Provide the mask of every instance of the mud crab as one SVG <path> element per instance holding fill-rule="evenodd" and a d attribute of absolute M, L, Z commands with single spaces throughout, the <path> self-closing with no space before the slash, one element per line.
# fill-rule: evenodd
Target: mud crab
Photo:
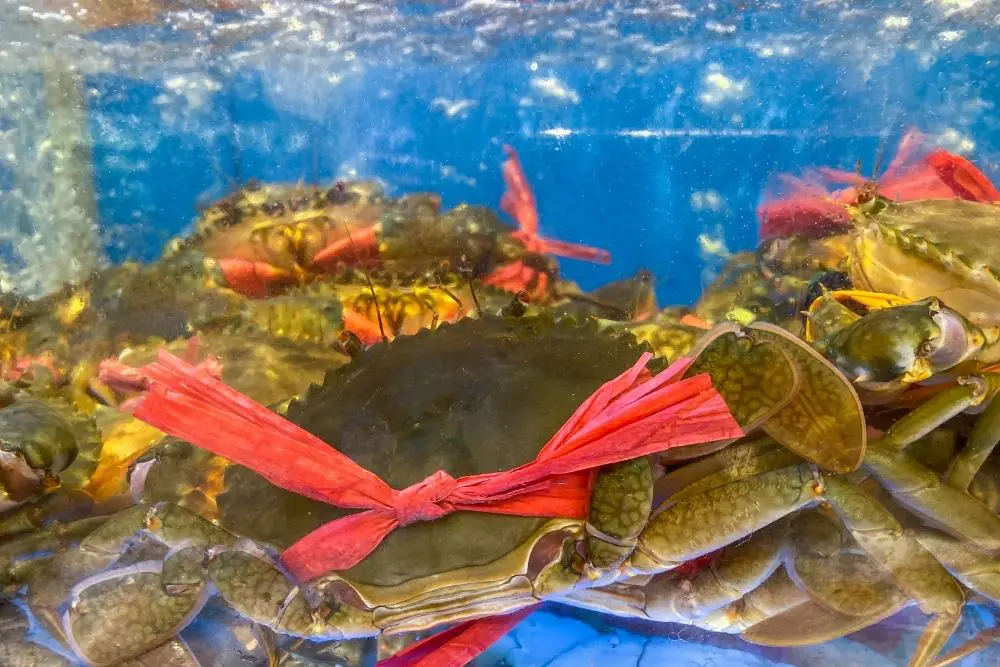
<path fill-rule="evenodd" d="M 110 565 L 133 534 L 146 532 L 174 547 L 175 558 L 194 558 L 150 567 L 150 577 L 179 576 L 175 567 L 202 561 L 209 546 L 208 577 L 235 609 L 282 632 L 310 636 L 359 636 L 412 631 L 448 622 L 517 610 L 576 587 L 600 586 L 631 570 L 666 569 L 668 563 L 655 564 L 657 549 L 669 549 L 653 515 L 653 478 L 649 460 L 643 456 L 602 468 L 591 493 L 589 519 L 492 516 L 469 512 L 441 515 L 437 504 L 422 505 L 423 517 L 434 519 L 392 532 L 366 557 L 353 542 L 335 547 L 322 536 L 299 538 L 345 512 L 279 488 L 245 467 L 209 465 L 219 458 L 176 441 L 139 466 L 133 480 L 148 504 L 124 514 L 89 542 L 86 552 L 100 551 L 99 567 L 66 570 L 72 584 Z M 289 419 L 348 448 L 354 458 L 379 470 L 387 446 L 409 463 L 388 469 L 389 479 L 399 485 L 443 466 L 461 473 L 483 456 L 489 469 L 504 468 L 537 453 L 537 445 L 519 454 L 512 445 L 552 432 L 578 401 L 641 350 L 628 337 L 600 335 L 596 323 L 572 324 L 544 317 L 504 318 L 483 317 L 374 347 L 288 408 Z M 835 470 L 852 470 L 864 449 L 863 417 L 849 386 L 822 358 L 780 331 L 757 324 L 750 352 L 739 339 L 726 339 L 733 349 L 712 348 L 687 373 L 696 379 L 705 368 L 734 403 L 739 423 L 776 434 L 784 444 Z M 71 612 L 68 629 L 80 651 L 105 650 L 104 634 L 92 618 L 74 620 Z M 696 442 L 712 441 L 676 457 L 698 456 L 726 445 L 741 431 L 715 428 L 712 433 L 699 429 Z M 114 596 L 111 582 L 135 572 L 111 570 L 77 585 L 80 595 Z M 281 560 L 300 580 L 291 579 L 255 546 L 237 546 L 238 536 L 286 548 Z M 814 425 L 801 425 L 802 411 L 824 389 L 833 414 Z M 53 616 L 65 599 L 65 585 L 61 594 L 39 592 L 33 604 L 36 614 Z M 517 421 L 508 416 L 530 387 L 559 387 L 541 394 L 544 410 L 517 408 Z M 577 494 L 569 483 L 547 498 L 549 515 Z M 170 633 L 201 600 L 192 596 L 171 617 Z M 814 501 L 813 478 L 806 467 L 801 481 L 804 503 Z M 247 457 L 232 451 L 227 455 L 268 475 L 257 454 Z M 237 582 L 257 581 L 271 591 L 246 588 Z M 485 541 L 468 538 L 482 529 L 492 537 Z M 383 425 L 374 431 L 366 425 L 371 418 Z M 84 556 L 69 551 L 67 563 Z M 184 539 L 201 546 L 192 553 Z M 46 581 L 60 579 L 50 568 Z M 505 429 L 488 426 L 499 418 Z M 487 378 L 504 378 L 499 387 Z"/>
<path fill-rule="evenodd" d="M 293 340 L 252 331 L 225 331 L 200 334 L 196 339 L 176 340 L 166 345 L 152 344 L 125 349 L 112 360 L 104 360 L 101 373 L 106 378 L 109 366 L 114 368 L 114 379 L 107 385 L 114 394 L 113 407 L 103 408 L 97 413 L 102 430 L 102 449 L 99 463 L 87 483 L 86 490 L 95 500 L 103 501 L 127 490 L 125 470 L 163 436 L 161 432 L 115 409 L 145 387 L 135 369 L 154 360 L 158 350 L 166 349 L 195 363 L 205 363 L 211 359 L 220 364 L 223 379 L 229 384 L 253 399 L 268 405 L 277 405 L 300 394 L 313 384 L 321 381 L 326 369 L 335 368 L 347 362 L 349 357 L 322 341 Z"/>
<path fill-rule="evenodd" d="M 665 499 L 640 537 L 630 561 L 634 575 L 599 588 L 571 591 L 562 597 L 567 603 L 643 619 L 693 624 L 708 630 L 739 633 L 750 642 L 781 646 L 826 641 L 862 629 L 915 604 L 932 617 L 910 665 L 931 665 L 956 627 L 965 598 L 959 583 L 996 602 L 997 549 L 1000 545 L 1000 517 L 966 490 L 984 464 L 982 441 L 995 445 L 996 421 L 985 414 L 969 435 L 968 443 L 938 471 L 924 463 L 915 444 L 931 436 L 956 414 L 931 400 L 895 422 L 865 447 L 859 472 L 821 472 L 812 485 L 801 458 L 768 437 L 752 437 L 713 454 L 674 468 L 657 482 L 657 497 Z M 722 332 L 705 342 L 708 359 L 734 360 L 731 337 L 737 332 Z M 745 402 L 727 393 L 725 383 L 718 385 L 737 416 Z M 985 381 L 978 387 L 984 400 L 997 393 L 999 384 Z M 706 556 L 708 563 L 691 569 L 688 562 Z M 721 358 L 710 353 L 717 344 L 728 350 Z M 704 517 L 726 515 L 722 525 Z"/>
<path fill-rule="evenodd" d="M 729 321 L 745 325 L 757 320 L 779 325 L 795 333 L 799 333 L 799 311 L 804 307 L 814 278 L 818 278 L 821 272 L 812 271 L 808 266 L 792 271 L 775 271 L 765 258 L 764 247 L 757 252 L 744 252 L 733 255 L 713 283 L 706 287 L 691 313 L 696 320 L 713 325 Z"/>
<path fill-rule="evenodd" d="M 1000 322 L 1000 250 L 983 239 L 991 239 L 1000 227 L 1000 207 L 962 200 L 926 200 L 898 203 L 877 198 L 850 210 L 855 226 L 848 270 L 855 288 L 891 294 L 911 300 L 938 297 L 978 326 L 997 326 Z"/>
<path fill-rule="evenodd" d="M 399 518 L 404 527 L 392 532 L 364 559 L 330 573 L 311 556 L 293 557 L 300 538 L 337 517 L 359 515 L 283 490 L 247 468 L 234 466 L 184 443 L 172 442 L 137 467 L 132 483 L 145 503 L 107 521 L 77 548 L 59 555 L 28 580 L 29 607 L 84 658 L 104 665 L 150 648 L 175 633 L 201 607 L 207 590 L 202 568 L 224 598 L 242 614 L 288 635 L 335 638 L 409 631 L 523 607 L 585 579 L 584 569 L 606 570 L 624 557 L 621 546 L 645 524 L 652 491 L 651 469 L 644 455 L 603 469 L 594 490 L 602 511 L 585 518 L 591 472 L 571 473 L 550 489 L 539 479 L 528 485 L 545 498 L 546 508 L 532 511 L 515 496 L 500 495 L 519 516 L 463 511 L 442 516 L 422 502 L 418 511 L 429 521 Z M 628 337 L 599 335 L 595 326 L 559 323 L 550 318 L 505 318 L 483 317 L 376 346 L 289 406 L 286 417 L 339 446 L 360 462 L 403 487 L 443 467 L 457 475 L 515 467 L 538 455 L 538 441 L 550 436 L 588 394 L 640 359 L 641 348 Z M 741 433 L 716 394 L 714 408 L 704 402 L 709 380 L 702 376 L 682 382 L 690 402 L 674 406 L 680 421 L 647 446 L 659 450 L 672 443 L 726 439 Z M 138 534 L 151 535 L 173 548 L 150 564 L 109 569 Z M 287 578 L 274 559 L 239 536 L 286 549 L 281 559 L 304 583 Z M 138 624 L 128 643 L 108 642 L 108 631 L 118 635 L 126 617 Z M 145 590 L 143 603 L 127 603 L 128 580 Z M 122 614 L 106 615 L 105 605 L 114 599 Z M 679 366 L 659 380 L 678 379 Z M 70 599 L 65 623 L 59 618 Z M 524 404 L 528 391 L 538 399 Z"/>
<path fill-rule="evenodd" d="M 960 375 L 989 370 L 1000 360 L 1000 327 L 980 328 L 936 297 L 913 301 L 864 291 L 846 290 L 822 295 L 810 307 L 806 336 L 867 395 L 895 396 L 914 384 L 930 381 L 938 385 L 944 380 L 956 380 Z M 879 299 L 883 303 L 870 309 L 858 303 L 855 298 L 870 306 Z"/>
<path fill-rule="evenodd" d="M 903 539 L 882 513 L 866 504 L 858 476 L 873 475 L 907 506 L 942 510 L 930 500 L 898 481 L 916 473 L 909 460 L 891 453 L 926 432 L 926 408 L 893 426 L 873 447 L 866 447 L 864 414 L 849 382 L 812 350 L 777 328 L 757 323 L 745 330 L 729 324 L 707 335 L 686 375 L 708 373 L 744 431 L 766 431 L 752 440 L 726 447 L 738 432 L 656 455 L 672 471 L 654 483 L 654 466 L 643 456 L 603 468 L 590 495 L 589 520 L 494 516 L 461 511 L 391 532 L 369 557 L 332 573 L 312 560 L 324 552 L 306 549 L 306 560 L 295 560 L 300 537 L 345 511 L 278 488 L 255 472 L 179 441 L 170 441 L 136 467 L 132 484 L 146 503 L 108 520 L 76 549 L 56 557 L 28 579 L 29 606 L 52 630 L 74 640 L 76 650 L 98 664 L 147 649 L 169 638 L 195 613 L 206 594 L 206 576 L 237 611 L 282 633 L 319 637 L 404 632 L 458 620 L 502 614 L 546 598 L 644 618 L 677 619 L 671 608 L 694 589 L 676 578 L 711 577 L 678 568 L 723 549 L 757 553 L 749 566 L 743 556 L 731 566 L 749 577 L 734 591 L 715 592 L 711 608 L 701 606 L 701 591 L 684 609 L 714 628 L 742 629 L 743 595 L 768 580 L 758 597 L 781 587 L 778 565 L 790 538 L 810 529 L 812 506 L 829 501 L 847 532 L 833 524 L 820 530 L 822 539 L 797 540 L 827 550 L 809 562 L 804 548 L 793 565 L 807 574 L 783 589 L 795 598 L 828 633 L 847 633 L 916 600 L 936 614 L 922 657 L 937 653 L 962 606 L 961 589 L 921 545 Z M 317 429 L 378 471 L 384 446 L 397 447 L 393 462 L 419 442 L 429 447 L 388 472 L 391 481 L 406 485 L 409 467 L 418 475 L 445 466 L 469 465 L 469 455 L 489 454 L 491 470 L 518 462 L 500 459 L 536 431 L 551 431 L 582 397 L 639 351 L 628 339 L 600 335 L 594 323 L 578 325 L 546 318 L 482 318 L 376 346 L 289 407 L 291 422 Z M 842 615 L 850 603 L 802 582 L 832 580 L 831 567 L 841 576 L 853 566 L 887 595 L 889 606 L 854 601 L 849 623 Z M 960 549 L 1000 535 L 983 512 L 971 513 L 963 495 Z M 539 383 L 569 382 L 565 391 L 544 392 L 546 409 L 509 419 L 511 401 Z M 122 595 L 127 580 L 155 595 L 159 626 L 150 626 Z M 137 569 L 125 567 L 138 534 L 172 547 Z M 108 645 L 106 623 L 138 622 L 133 641 Z M 257 543 L 288 547 L 280 560 L 301 578 L 290 578 Z M 267 475 L 279 464 L 261 463 L 260 450 L 233 457 Z M 749 628 L 745 636 L 760 641 L 790 641 L 774 634 L 773 624 Z M 487 376 L 508 378 L 511 395 L 487 389 Z M 372 448 L 368 417 L 386 425 L 377 436 L 386 445 Z M 731 507 L 725 532 L 704 518 Z M 125 616 L 102 613 L 109 600 L 121 600 Z M 429 458 L 442 433 L 450 433 L 447 450 Z M 920 563 L 919 573 L 908 577 L 899 559 Z M 469 533 L 487 527 L 490 541 L 468 540 Z M 461 449 L 472 427 L 475 423 L 476 448 Z M 480 436 L 502 438 L 480 452 Z M 68 597 L 74 600 L 64 621 L 58 619 Z M 890 564 L 876 573 L 871 557 Z M 503 419 L 504 429 L 489 427 L 490 419 Z M 449 460 L 457 450 L 465 463 Z M 496 535 L 513 535 L 499 545 Z M 866 473 L 853 472 L 863 460 Z"/>
<path fill-rule="evenodd" d="M 440 196 L 419 193 L 391 200 L 376 184 L 361 182 L 340 182 L 331 187 L 251 186 L 210 207 L 200 220 L 192 237 L 175 242 L 172 252 L 201 254 L 221 275 L 222 283 L 250 297 L 268 296 L 285 287 L 358 266 L 380 266 L 400 275 L 423 275 L 458 271 L 507 291 L 531 290 L 537 300 L 546 299 L 557 271 L 553 255 L 607 263 L 610 259 L 605 251 L 540 237 L 535 199 L 514 151 L 508 148 L 509 158 L 503 169 L 508 188 L 500 207 L 518 222 L 518 228 L 510 227 L 488 208 L 464 205 L 442 212 Z"/>
<path fill-rule="evenodd" d="M 242 346 L 259 346 L 263 353 L 298 348 L 312 354 L 322 345 L 325 362 L 343 356 L 335 353 L 347 325 L 339 289 L 350 290 L 352 285 L 335 285 L 325 290 L 299 290 L 264 300 L 248 299 L 229 289 L 212 287 L 198 271 L 199 266 L 175 257 L 144 267 L 128 264 L 97 274 L 89 282 L 20 306 L 27 313 L 14 330 L 0 334 L 0 346 L 9 345 L 8 359 L 0 367 L 1 376 L 13 381 L 35 370 L 46 373 L 53 385 L 61 390 L 79 409 L 93 413 L 100 405 L 117 405 L 119 398 L 113 390 L 99 381 L 100 362 L 123 355 L 136 356 L 165 344 L 182 349 L 193 336 L 203 333 L 213 349 L 225 335 L 232 339 L 222 356 L 237 360 L 234 367 L 240 366 L 236 352 Z M 277 369 L 272 362 L 261 365 L 272 373 Z"/>
<path fill-rule="evenodd" d="M 105 386 L 109 405 L 101 405 L 85 414 L 77 410 L 55 389 L 43 381 L 27 387 L 23 377 L 16 385 L 2 385 L 0 396 L 0 447 L 2 454 L 4 501 L 0 510 L 0 540 L 75 518 L 112 513 L 120 508 L 127 488 L 126 471 L 133 461 L 163 437 L 159 431 L 117 410 L 116 406 L 143 388 L 129 383 L 127 366 L 152 360 L 161 344 L 123 349 L 117 359 L 120 381 Z M 226 332 L 205 334 L 194 340 L 177 340 L 165 347 L 194 361 L 202 361 L 209 354 L 225 363 L 225 380 L 256 399 L 272 404 L 287 400 L 322 379 L 323 370 L 345 363 L 347 357 L 329 346 L 296 342 L 259 334 Z"/>
<path fill-rule="evenodd" d="M 954 381 L 963 374 L 994 371 L 1000 356 L 997 345 L 1000 334 L 1000 258 L 990 243 L 980 243 L 1000 225 L 1000 210 L 995 206 L 960 200 L 929 200 L 896 204 L 877 197 L 851 211 L 856 224 L 847 271 L 858 291 L 834 292 L 812 303 L 807 334 L 866 394 L 866 403 L 878 397 L 891 400 L 916 383 L 941 385 L 943 380 Z M 954 397 L 964 392 L 954 387 L 943 393 Z"/>
<path fill-rule="evenodd" d="M 653 276 L 644 270 L 629 279 L 613 282 L 591 293 L 585 293 L 573 284 L 560 281 L 554 285 L 551 303 L 538 305 L 527 292 L 514 293 L 456 274 L 442 273 L 432 276 L 404 276 L 377 270 L 369 272 L 346 272 L 331 280 L 315 283 L 263 301 L 252 301 L 246 306 L 247 317 L 266 328 L 273 335 L 300 332 L 295 338 L 315 338 L 306 332 L 322 329 L 343 343 L 344 333 L 353 336 L 363 345 L 370 345 L 402 335 L 412 335 L 422 330 L 486 313 L 494 316 L 513 307 L 538 312 L 548 311 L 560 315 L 570 315 L 580 320 L 595 316 L 614 322 L 645 321 L 656 311 Z M 326 326 L 316 322 L 315 313 L 318 307 L 331 316 Z"/>
<path fill-rule="evenodd" d="M 146 267 L 130 263 L 103 271 L 81 285 L 67 287 L 61 291 L 22 305 L 31 314 L 20 327 L 0 336 L 7 339 L 13 351 L 7 364 L 0 372 L 7 380 L 15 380 L 34 365 L 47 368 L 54 384 L 69 383 L 69 393 L 79 409 L 90 409 L 102 399 L 100 389 L 91 385 L 98 362 L 130 346 L 150 342 L 165 342 L 188 337 L 199 330 L 220 325 L 241 316 L 244 299 L 232 291 L 207 286 L 200 275 L 187 264 L 165 261 Z"/>
<path fill-rule="evenodd" d="M 477 317 L 481 312 L 496 313 L 512 302 L 511 293 L 453 274 L 441 273 L 429 278 L 425 276 L 405 277 L 376 271 L 366 275 L 355 275 L 335 284 L 327 282 L 310 288 L 313 294 L 326 295 L 336 300 L 342 306 L 342 328 L 367 346 L 402 335 L 412 335 L 424 329 L 432 329 L 443 323 L 453 323 L 468 317 Z"/>

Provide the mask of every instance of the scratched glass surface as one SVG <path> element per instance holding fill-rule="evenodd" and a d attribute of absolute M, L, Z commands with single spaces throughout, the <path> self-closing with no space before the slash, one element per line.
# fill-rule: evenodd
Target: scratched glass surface
<path fill-rule="evenodd" d="M 993 0 L 839 0 L 706 2 L 559 0 L 486 0 L 406 2 L 335 0 L 0 0 L 0 298 L 0 336 L 13 327 L 20 306 L 126 262 L 155 263 L 174 238 L 189 236 L 205 208 L 251 183 L 331 184 L 342 179 L 377 180 L 392 198 L 415 192 L 438 193 L 443 211 L 465 203 L 500 210 L 506 145 L 515 149 L 536 197 L 540 231 L 548 238 L 607 250 L 611 263 L 560 259 L 561 276 L 585 294 L 644 269 L 654 275 L 657 305 L 691 307 L 739 253 L 756 249 L 761 238 L 758 207 L 774 195 L 777 176 L 826 167 L 860 174 L 856 184 L 885 172 L 910 130 L 919 130 L 924 144 L 974 162 L 985 178 L 1000 181 L 1000 3 Z M 656 621 L 656 592 L 637 587 L 597 604 L 551 599 L 474 659 L 475 666 L 608 665 L 908 665 L 932 619 L 904 585 L 897 605 L 857 616 L 856 631 L 827 641 L 812 618 L 802 617 L 797 646 L 766 646 L 741 638 L 736 622 L 725 632 L 710 631 L 705 624 Z M 332 644 L 298 643 L 240 620 L 216 597 L 154 654 L 115 664 L 227 665 L 372 665 L 427 633 L 345 640 Z M 0 642 L 11 647 L 0 663 L 16 665 L 85 664 L 77 647 L 32 617 L 23 587 L 0 588 Z M 967 605 L 941 654 L 966 667 L 997 664 L 995 599 L 957 574 Z M 992 582 L 1000 565 L 993 552 L 977 561 L 981 578 Z M 0 565 L 12 563 L 0 536 Z M 751 603 L 737 596 L 730 609 Z M 981 244 L 1000 243 L 999 231 Z"/>

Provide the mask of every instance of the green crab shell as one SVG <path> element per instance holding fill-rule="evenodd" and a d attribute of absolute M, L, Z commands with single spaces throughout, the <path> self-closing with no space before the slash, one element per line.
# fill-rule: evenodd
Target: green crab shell
<path fill-rule="evenodd" d="M 295 183 L 252 184 L 214 202 L 205 209 L 196 224 L 197 233 L 211 232 L 216 229 L 231 227 L 253 218 L 260 218 L 262 222 L 268 217 L 275 217 L 302 210 L 320 210 L 330 206 L 348 203 L 373 203 L 383 199 L 384 191 L 381 185 L 372 181 L 341 181 L 328 188 Z"/>
<path fill-rule="evenodd" d="M 1000 207 L 961 200 L 923 200 L 899 203 L 875 200 L 850 211 L 858 226 L 853 247 L 850 271 L 852 280 L 858 288 L 895 294 L 914 300 L 935 296 L 980 327 L 1000 326 L 1000 242 Z"/>
<path fill-rule="evenodd" d="M 596 323 L 580 325 L 545 317 L 506 318 L 484 317 L 397 339 L 389 345 L 377 345 L 349 365 L 329 373 L 324 382 L 290 405 L 286 416 L 382 478 L 395 489 L 403 489 L 442 469 L 455 477 L 507 470 L 531 461 L 585 399 L 599 387 L 634 364 L 644 349 L 627 336 L 598 333 Z M 456 512 L 444 518 L 396 529 L 363 562 L 337 575 L 359 590 L 418 590 L 431 578 L 449 573 L 446 584 L 478 578 L 483 571 L 496 572 L 501 580 L 517 574 L 540 539 L 569 525 L 581 527 L 584 522 L 472 512 Z M 324 523 L 354 511 L 334 507 L 279 489 L 246 468 L 231 465 L 225 472 L 225 491 L 216 498 L 224 527 L 251 539 L 285 548 Z M 145 484 L 157 486 L 171 477 L 169 467 L 151 471 Z"/>

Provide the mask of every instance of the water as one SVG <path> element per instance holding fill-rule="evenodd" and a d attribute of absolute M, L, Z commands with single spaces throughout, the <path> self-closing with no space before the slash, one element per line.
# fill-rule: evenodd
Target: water
<path fill-rule="evenodd" d="M 14 2 L 4 5 L 4 79 L 8 170 L 39 157 L 38 136 L 39 70 L 60 57 L 85 77 L 99 214 L 108 259 L 155 258 L 164 240 L 188 228 L 197 204 L 247 180 L 324 180 L 350 173 L 381 178 L 395 191 L 426 189 L 441 193 L 447 205 L 467 201 L 495 206 L 503 186 L 497 170 L 502 142 L 518 146 L 539 190 L 541 218 L 551 235 L 607 246 L 617 260 L 610 270 L 568 264 L 568 275 L 590 289 L 643 265 L 666 277 L 658 293 L 664 302 L 692 302 L 700 289 L 702 262 L 692 265 L 688 251 L 699 234 L 722 225 L 729 249 L 749 247 L 755 239 L 753 208 L 772 173 L 817 164 L 852 168 L 856 158 L 872 164 L 881 137 L 891 145 L 912 125 L 975 157 L 989 171 L 997 156 L 990 144 L 998 65 L 991 41 L 995 17 L 987 2 L 918 2 L 902 10 L 893 3 L 798 3 L 795 8 L 720 3 L 702 8 L 669 3 L 515 2 L 428 3 L 417 8 L 381 3 L 263 3 L 244 12 L 213 13 L 197 4 L 162 15 L 156 24 L 83 32 L 77 24 Z M 15 220 L 22 195 L 12 186 L 3 200 Z M 24 224 L 44 227 L 57 212 L 39 213 Z M 696 206 L 703 193 L 715 193 L 712 206 Z"/>
<path fill-rule="evenodd" d="M 750 2 L 440 1 L 433 2 L 142 0 L 122 1 L 0 0 L 0 290 L 22 300 L 39 297 L 124 261 L 155 262 L 170 239 L 191 234 L 200 210 L 249 182 L 329 184 L 338 179 L 377 179 L 393 197 L 413 192 L 438 192 L 445 210 L 465 202 L 497 209 L 504 191 L 504 145 L 515 146 L 537 197 L 542 234 L 610 251 L 610 266 L 562 259 L 561 274 L 587 292 L 646 268 L 655 275 L 658 304 L 692 306 L 724 267 L 728 256 L 758 245 L 757 208 L 777 175 L 824 165 L 871 175 L 880 153 L 888 163 L 908 129 L 917 128 L 936 146 L 969 158 L 994 182 L 1000 181 L 1000 127 L 995 108 L 1000 92 L 1000 3 L 986 0 Z M 772 650 L 681 626 L 628 622 L 550 604 L 477 659 L 477 665 L 647 664 L 824 665 L 840 650 L 839 664 L 906 665 L 924 618 L 912 608 L 858 635 L 818 646 Z M 995 624 L 989 605 L 968 612 L 958 634 L 964 638 Z M 996 648 L 965 659 L 961 665 L 995 664 Z"/>

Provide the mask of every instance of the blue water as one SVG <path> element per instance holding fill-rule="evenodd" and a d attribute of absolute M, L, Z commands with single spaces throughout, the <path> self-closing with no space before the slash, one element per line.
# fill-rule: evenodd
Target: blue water
<path fill-rule="evenodd" d="M 914 610 L 907 610 L 874 628 L 823 645 L 786 648 L 751 647 L 734 637 L 716 635 L 680 626 L 660 626 L 650 623 L 624 623 L 596 616 L 551 608 L 531 615 L 506 637 L 495 644 L 474 663 L 474 667 L 809 667 L 824 665 L 843 667 L 893 667 L 907 664 L 926 618 Z M 981 631 L 996 626 L 992 613 L 982 609 L 969 610 L 947 650 L 951 650 Z M 990 667 L 1000 662 L 1000 648 L 995 645 L 958 663 L 963 667 Z"/>
<path fill-rule="evenodd" d="M 999 128 L 991 107 L 1000 97 L 1000 60 L 989 46 L 989 31 L 964 30 L 965 50 L 935 52 L 933 60 L 905 45 L 887 46 L 864 67 L 845 59 L 810 59 L 799 45 L 797 58 L 761 57 L 747 51 L 749 36 L 786 36 L 792 19 L 745 18 L 732 24 L 754 28 L 741 40 L 671 34 L 669 28 L 646 27 L 653 39 L 691 52 L 686 62 L 646 64 L 639 56 L 613 58 L 604 69 L 595 68 L 593 57 L 532 66 L 533 39 L 475 63 L 365 62 L 362 74 L 346 74 L 336 86 L 328 83 L 329 63 L 311 55 L 301 61 L 289 56 L 232 73 L 222 56 L 206 56 L 182 74 L 190 80 L 207 77 L 218 87 L 194 107 L 169 87 L 170 67 L 163 68 L 163 80 L 140 82 L 118 74 L 92 76 L 90 101 L 100 208 L 111 258 L 154 259 L 166 238 L 184 232 L 196 214 L 196 206 L 248 180 L 329 181 L 353 168 L 358 175 L 381 178 L 396 193 L 423 189 L 441 193 L 447 206 L 467 202 L 496 206 L 502 193 L 502 144 L 515 145 L 536 190 L 545 233 L 609 249 L 615 262 L 609 268 L 565 261 L 564 272 L 588 289 L 646 267 L 657 275 L 662 303 L 689 303 L 696 299 L 704 281 L 696 237 L 721 225 L 730 251 L 753 247 L 756 239 L 755 209 L 773 173 L 821 164 L 851 169 L 860 158 L 868 175 L 883 140 L 887 164 L 902 133 L 911 126 L 935 136 L 950 130 L 975 141 L 970 154 L 990 175 L 1000 175 Z M 714 67 L 747 89 L 721 103 L 707 104 L 702 97 Z M 553 77 L 578 97 L 569 101 L 540 93 L 531 81 Z M 722 212 L 693 210 L 693 193 L 715 190 L 726 206 Z M 443 108 L 459 99 L 475 104 L 450 118 Z M 813 29 L 823 13 L 802 13 L 800 29 Z M 122 146 L 121 132 L 155 139 Z M 871 34 L 859 36 L 880 44 L 876 22 Z"/>

